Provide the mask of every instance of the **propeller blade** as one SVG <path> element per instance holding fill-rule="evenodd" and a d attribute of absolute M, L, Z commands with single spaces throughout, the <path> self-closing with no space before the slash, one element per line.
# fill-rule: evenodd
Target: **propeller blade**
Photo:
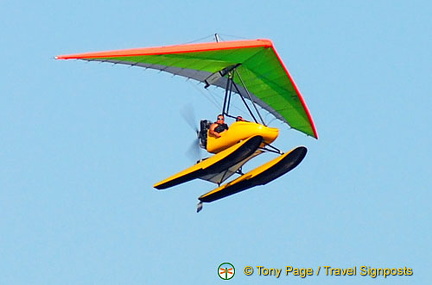
<path fill-rule="evenodd" d="M 195 139 L 192 143 L 188 149 L 186 153 L 189 158 L 194 162 L 201 160 L 201 150 L 198 139 Z"/>
<path fill-rule="evenodd" d="M 197 125 L 197 121 L 195 117 L 194 107 L 190 104 L 184 106 L 181 110 L 181 114 L 186 123 L 193 129 L 196 135 L 196 137 L 188 149 L 186 153 L 189 158 L 195 162 L 199 161 L 202 157 L 201 154 L 201 150 L 199 136 L 199 129 Z"/>
<path fill-rule="evenodd" d="M 181 114 L 183 118 L 186 122 L 195 132 L 198 136 L 199 131 L 195 117 L 195 113 L 193 108 L 191 104 L 187 104 L 189 105 L 185 105 L 181 110 Z"/>

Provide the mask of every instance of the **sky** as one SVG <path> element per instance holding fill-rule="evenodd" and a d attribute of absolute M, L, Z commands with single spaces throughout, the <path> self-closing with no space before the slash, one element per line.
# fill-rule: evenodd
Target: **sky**
<path fill-rule="evenodd" d="M 237 1 L 17 1 L 0 0 L 0 51 L 2 58 L 0 77 L 0 284 L 241 284 L 425 284 L 430 280 L 431 254 L 431 176 L 430 168 L 432 136 L 429 126 L 431 121 L 432 5 L 429 1 Z M 219 89 L 205 90 L 202 84 L 155 71 L 103 63 L 54 60 L 55 55 L 209 41 L 217 32 L 223 40 L 270 38 L 302 93 L 314 119 L 319 136 L 318 141 L 273 120 L 270 125 L 280 128 L 280 136 L 274 144 L 285 152 L 301 144 L 309 148 L 305 160 L 293 171 L 265 186 L 257 187 L 207 205 L 196 214 L 197 197 L 215 187 L 204 181 L 194 181 L 163 191 L 152 189 L 153 184 L 193 164 L 188 151 L 196 135 L 181 115 L 186 110 L 197 119 L 214 119 L 221 109 L 212 99 L 222 98 Z M 410 268 L 411 276 L 361 276 L 361 268 Z M 219 264 L 230 262 L 236 269 L 234 277 L 226 282 L 217 275 Z M 355 276 L 329 276 L 324 267 L 357 269 Z M 312 269 L 314 274 L 303 278 L 285 272 L 287 266 Z M 251 169 L 275 157 L 266 153 L 250 162 Z M 265 276 L 259 268 L 283 269 L 281 276 Z M 254 273 L 248 277 L 244 272 L 245 266 L 252 266 Z"/>

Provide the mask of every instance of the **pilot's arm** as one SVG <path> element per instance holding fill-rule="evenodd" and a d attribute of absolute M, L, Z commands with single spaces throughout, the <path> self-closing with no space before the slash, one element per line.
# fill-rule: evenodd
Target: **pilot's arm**
<path fill-rule="evenodd" d="M 222 136 L 217 132 L 215 130 L 218 125 L 217 123 L 213 123 L 210 127 L 209 129 L 209 133 L 214 136 L 218 138 L 219 138 Z"/>

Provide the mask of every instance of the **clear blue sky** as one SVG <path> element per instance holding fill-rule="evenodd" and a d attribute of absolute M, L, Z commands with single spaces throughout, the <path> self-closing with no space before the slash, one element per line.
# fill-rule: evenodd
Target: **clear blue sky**
<path fill-rule="evenodd" d="M 425 284 L 430 280 L 431 256 L 431 133 L 432 5 L 427 1 L 245 1 L 3 1 L 0 5 L 0 53 L 3 59 L 0 74 L 0 284 L 223 284 Z M 214 119 L 219 109 L 210 102 L 202 85 L 163 73 L 136 68 L 78 61 L 55 61 L 54 55 L 185 43 L 205 38 L 211 42 L 211 34 L 218 32 L 224 40 L 266 38 L 272 40 L 299 87 L 315 120 L 321 139 L 314 140 L 275 122 L 282 134 L 275 145 L 286 151 L 301 144 L 309 148 L 308 156 L 297 169 L 264 187 L 258 187 L 205 206 L 200 214 L 195 213 L 197 197 L 214 187 L 206 182 L 194 181 L 166 191 L 155 191 L 152 184 L 192 164 L 186 153 L 195 135 L 182 118 L 181 109 L 194 107 L 196 118 Z M 296 277 L 245 276 L 242 269 L 247 265 L 280 268 L 291 265 L 298 267 L 410 267 L 415 273 L 409 277 L 329 277 L 322 274 L 304 279 Z M 238 269 L 235 278 L 225 282 L 216 275 L 217 267 L 227 260 Z M 254 163 L 261 163 L 274 157 L 267 154 Z"/>

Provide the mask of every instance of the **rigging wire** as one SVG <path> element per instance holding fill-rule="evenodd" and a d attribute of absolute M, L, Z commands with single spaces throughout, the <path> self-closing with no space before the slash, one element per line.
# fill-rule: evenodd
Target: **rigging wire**
<path fill-rule="evenodd" d="M 200 85 L 201 82 L 198 83 L 200 84 L 194 84 L 189 80 L 187 81 L 197 90 L 202 94 L 204 95 L 204 97 L 218 109 L 222 108 L 221 107 L 217 100 L 216 100 L 215 96 L 208 96 L 210 95 L 214 95 L 210 92 L 211 91 L 207 89 L 206 88 L 207 92 L 203 92 L 205 91 L 197 86 Z"/>
<path fill-rule="evenodd" d="M 190 80 L 186 80 L 199 92 L 211 103 L 215 106 L 217 110 L 220 110 L 222 106 L 220 102 L 224 101 L 222 95 L 212 90 L 215 89 L 219 90 L 220 88 L 217 87 L 213 88 L 207 88 L 204 90 L 201 88 L 199 88 L 200 82 L 197 84 L 193 84 Z M 232 103 L 230 107 L 231 109 L 235 109 L 240 114 L 244 117 L 247 115 L 247 112 L 243 109 L 237 106 L 237 104 L 233 103 Z M 236 92 L 234 93 L 241 97 L 241 95 Z M 233 99 L 237 98 L 234 95 L 232 99 Z"/>
<path fill-rule="evenodd" d="M 202 40 L 214 39 L 215 34 L 211 34 L 209 35 L 199 39 L 194 40 L 187 42 L 183 43 L 186 44 L 190 44 L 200 42 L 204 41 Z"/>
<path fill-rule="evenodd" d="M 244 40 L 248 39 L 247 37 L 243 37 L 235 35 L 222 34 L 218 33 L 217 33 L 219 37 L 222 41 L 224 41 L 226 40 L 222 37 L 226 37 L 231 38 L 235 40 L 239 40 L 240 39 Z"/>
<path fill-rule="evenodd" d="M 187 42 L 183 43 L 184 44 L 190 44 L 205 41 L 203 40 L 208 40 L 210 39 L 217 42 L 222 42 L 227 41 L 224 37 L 232 38 L 234 40 L 245 40 L 249 38 L 235 35 L 222 34 L 218 33 L 214 33 L 204 37 Z"/>

